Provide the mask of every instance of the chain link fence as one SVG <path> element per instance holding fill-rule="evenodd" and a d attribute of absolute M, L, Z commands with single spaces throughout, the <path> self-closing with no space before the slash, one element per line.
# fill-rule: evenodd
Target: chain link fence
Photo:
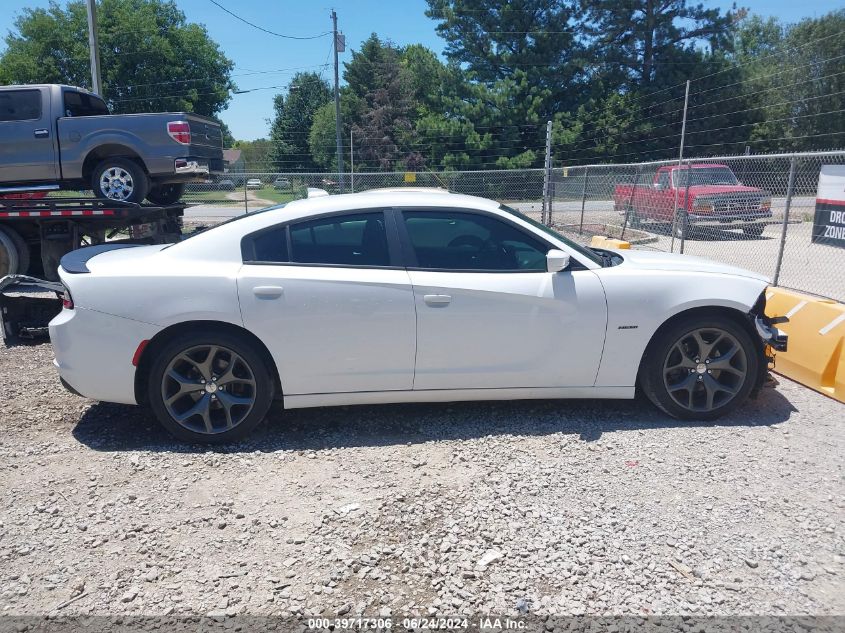
<path fill-rule="evenodd" d="M 814 220 L 820 171 L 823 165 L 845 165 L 845 152 L 840 152 L 691 159 L 618 165 L 594 165 L 555 169 L 552 176 L 551 221 L 559 230 L 583 238 L 598 234 L 626 239 L 636 247 L 705 257 L 768 275 L 779 285 L 839 300 L 845 300 L 845 251 L 832 240 L 814 240 Z"/>
<path fill-rule="evenodd" d="M 521 170 L 429 172 L 371 172 L 350 174 L 326 173 L 265 173 L 251 172 L 219 175 L 201 183 L 188 183 L 183 200 L 189 204 L 235 209 L 249 211 L 306 197 L 308 188 L 320 188 L 331 194 L 358 192 L 380 188 L 403 187 L 429 187 L 444 188 L 454 192 L 506 201 L 535 201 L 539 205 L 542 199 L 544 169 L 525 169 Z"/>
<path fill-rule="evenodd" d="M 307 188 L 321 188 L 333 194 L 391 187 L 439 187 L 454 192 L 499 200 L 551 224 L 565 234 L 585 243 L 595 234 L 627 239 L 636 248 L 701 256 L 765 274 L 779 285 L 839 300 L 845 300 L 845 249 L 813 238 L 814 219 L 820 171 L 823 165 L 845 165 L 845 151 L 837 152 L 749 156 L 660 161 L 631 164 L 600 165 L 554 168 L 548 175 L 545 169 L 434 172 L 302 173 L 226 173 L 206 182 L 189 184 L 183 200 L 194 206 L 188 217 L 213 220 L 307 197 Z M 550 183 L 544 200 L 544 178 Z"/>

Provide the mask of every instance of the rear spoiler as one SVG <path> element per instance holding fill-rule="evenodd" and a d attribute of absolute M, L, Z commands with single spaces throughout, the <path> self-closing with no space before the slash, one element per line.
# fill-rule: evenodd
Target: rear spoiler
<path fill-rule="evenodd" d="M 118 244 L 103 244 L 87 247 L 72 251 L 63 256 L 60 261 L 60 266 L 65 272 L 73 274 L 78 274 L 91 273 L 87 266 L 87 262 L 94 257 L 103 253 L 115 250 L 142 246 L 139 244 L 132 244 L 120 243 Z"/>

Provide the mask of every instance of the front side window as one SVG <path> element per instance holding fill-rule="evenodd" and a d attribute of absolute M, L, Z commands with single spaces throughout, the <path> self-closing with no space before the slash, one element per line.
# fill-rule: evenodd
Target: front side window
<path fill-rule="evenodd" d="M 6 91 L 0 91 L 0 121 L 15 121 L 38 120 L 41 118 L 41 92 L 38 90 L 10 90 Z"/>
<path fill-rule="evenodd" d="M 403 211 L 406 230 L 419 267 L 426 269 L 459 270 L 531 271 L 545 271 L 548 246 L 508 223 L 487 215 L 454 211 Z"/>
<path fill-rule="evenodd" d="M 300 263 L 347 265 L 390 266 L 390 259 L 383 212 L 372 212 L 328 217 L 290 225 L 291 262 Z"/>

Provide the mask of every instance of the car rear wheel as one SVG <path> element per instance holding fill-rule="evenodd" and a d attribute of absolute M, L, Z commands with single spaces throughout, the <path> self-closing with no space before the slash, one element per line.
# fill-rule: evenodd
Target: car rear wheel
<path fill-rule="evenodd" d="M 10 227 L 0 227 L 0 278 L 12 274 L 26 274 L 30 265 L 30 250 L 24 239 L 15 230 Z"/>
<path fill-rule="evenodd" d="M 159 184 L 152 187 L 147 195 L 147 199 L 151 202 L 158 205 L 169 205 L 174 204 L 179 201 L 184 194 L 185 188 L 185 183 L 167 183 L 165 184 Z"/>
<path fill-rule="evenodd" d="M 641 382 L 644 392 L 655 405 L 672 416 L 683 419 L 713 420 L 729 412 L 745 401 L 755 384 L 761 361 L 759 348 L 742 326 L 728 316 L 711 315 L 691 318 L 677 323 L 657 334 L 658 338 L 649 345 L 641 370 Z"/>
<path fill-rule="evenodd" d="M 179 439 L 190 442 L 209 443 L 226 443 L 243 438 L 263 420 L 272 403 L 274 395 L 274 381 L 263 359 L 246 338 L 226 332 L 196 333 L 178 338 L 168 343 L 157 353 L 152 366 L 149 382 L 149 402 L 158 419 L 169 432 Z"/>
<path fill-rule="evenodd" d="M 146 198 L 149 188 L 149 179 L 142 166 L 129 158 L 113 157 L 101 161 L 92 172 L 91 183 L 92 190 L 96 197 L 140 204 Z"/>

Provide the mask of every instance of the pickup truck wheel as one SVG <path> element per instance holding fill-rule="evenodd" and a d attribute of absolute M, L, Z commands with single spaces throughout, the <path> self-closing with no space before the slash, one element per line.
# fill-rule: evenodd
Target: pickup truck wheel
<path fill-rule="evenodd" d="M 164 206 L 174 204 L 179 201 L 184 194 L 185 188 L 185 183 L 167 183 L 153 186 L 147 195 L 147 199 L 151 202 L 155 204 Z"/>
<path fill-rule="evenodd" d="M 766 225 L 760 224 L 753 224 L 751 225 L 743 226 L 742 229 L 743 233 L 745 236 L 757 238 L 762 236 Z"/>
<path fill-rule="evenodd" d="M 0 227 L 0 278 L 10 274 L 27 274 L 30 264 L 30 250 L 28 246 L 21 236 L 13 229 L 9 227 Z"/>
<path fill-rule="evenodd" d="M 638 229 L 642 226 L 642 222 L 635 208 L 629 205 L 627 205 L 625 211 L 628 221 L 628 226 L 634 229 Z"/>
<path fill-rule="evenodd" d="M 96 197 L 134 203 L 141 203 L 147 195 L 149 188 L 149 179 L 141 166 L 131 159 L 116 157 L 105 159 L 96 166 L 92 174 L 91 187 Z"/>
<path fill-rule="evenodd" d="M 683 211 L 679 210 L 674 224 L 675 238 L 678 239 L 687 239 L 690 237 L 691 231 L 686 214 Z"/>
<path fill-rule="evenodd" d="M 678 322 L 658 334 L 647 350 L 641 367 L 640 380 L 643 391 L 656 406 L 674 417 L 684 419 L 713 420 L 736 408 L 746 399 L 754 387 L 762 358 L 759 348 L 740 324 L 728 316 L 715 314 L 700 316 Z"/>

